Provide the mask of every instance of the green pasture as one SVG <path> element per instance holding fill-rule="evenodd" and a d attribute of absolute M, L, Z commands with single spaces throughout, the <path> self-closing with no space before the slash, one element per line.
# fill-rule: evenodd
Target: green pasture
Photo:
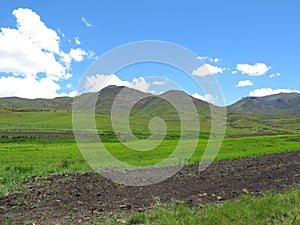
<path fill-rule="evenodd" d="M 0 148 L 0 195 L 3 195 L 14 189 L 20 188 L 20 185 L 27 179 L 33 176 L 47 176 L 51 174 L 56 174 L 68 172 L 82 172 L 91 171 L 91 169 L 84 159 L 75 142 L 74 138 L 70 137 L 69 138 L 55 137 L 51 138 L 39 137 L 6 137 L 4 136 L 0 138 L 1 143 Z M 266 136 L 242 138 L 226 138 L 215 160 L 233 159 L 244 157 L 255 156 L 294 150 L 300 150 L 300 143 L 288 140 L 300 138 L 299 134 L 285 135 Z M 110 154 L 119 160 L 135 166 L 140 166 L 153 165 L 170 156 L 179 140 L 164 140 L 156 149 L 148 151 L 137 151 L 126 148 L 122 143 L 112 142 L 103 143 Z M 187 150 L 196 141 L 197 145 L 194 153 L 187 163 L 192 164 L 200 161 L 207 144 L 208 140 L 204 139 L 200 140 L 183 140 Z M 89 145 L 95 145 L 96 151 L 98 143 L 86 143 Z M 174 158 L 171 162 L 178 163 L 178 159 Z M 183 151 L 182 160 L 186 157 Z"/>
<path fill-rule="evenodd" d="M 253 198 L 245 196 L 238 200 L 227 201 L 219 205 L 203 204 L 198 207 L 190 207 L 181 202 L 175 201 L 168 205 L 158 206 L 150 213 L 143 212 L 127 215 L 109 214 L 106 220 L 106 224 L 117 224 L 120 220 L 127 224 L 295 224 L 299 223 L 299 189 L 277 194 L 269 193 L 259 198 Z M 21 190 L 26 184 L 26 180 L 36 177 L 45 177 L 56 174 L 77 172 L 82 173 L 93 171 L 82 155 L 73 136 L 59 136 L 49 137 L 45 136 L 37 137 L 19 134 L 14 136 L 3 133 L 0 137 L 0 196 L 6 195 L 13 191 Z M 235 159 L 245 157 L 257 156 L 288 151 L 300 150 L 300 142 L 294 141 L 300 139 L 300 120 L 296 118 L 266 118 L 248 115 L 230 114 L 227 119 L 225 138 L 215 160 Z M 177 158 L 171 156 L 179 142 L 180 132 L 180 121 L 165 118 L 167 129 L 167 135 L 157 147 L 148 151 L 138 151 L 127 148 L 124 144 L 131 143 L 133 137 L 124 135 L 120 142 L 112 128 L 110 116 L 95 114 L 96 127 L 102 144 L 111 156 L 121 161 L 134 166 L 147 166 L 156 164 L 169 157 L 169 164 L 178 164 L 179 160 L 183 161 L 187 164 L 192 164 L 200 162 L 209 141 L 210 129 L 210 120 L 202 118 L 200 122 L 201 133 L 198 139 L 185 136 L 182 141 L 183 147 Z M 5 112 L 0 112 L 0 132 L 26 132 L 30 131 L 47 132 L 72 132 L 72 114 L 66 111 L 36 112 Z M 143 116 L 129 118 L 130 127 L 134 135 L 142 140 L 145 147 L 154 143 L 146 140 L 149 134 L 149 122 L 151 118 Z M 93 155 L 103 157 L 99 151 L 99 143 L 87 135 L 84 144 L 94 150 Z M 276 133 L 276 135 L 231 138 L 227 135 L 249 134 L 258 132 Z M 186 152 L 193 150 L 193 145 L 197 145 L 191 157 L 187 157 Z M 107 159 L 105 166 L 113 166 Z M 101 224 L 102 222 L 96 221 L 92 224 Z M 83 128 L 87 121 L 82 120 Z M 208 156 L 213 153 L 207 152 Z"/>
<path fill-rule="evenodd" d="M 208 204 L 200 202 L 198 207 L 191 207 L 182 202 L 175 200 L 170 204 L 162 205 L 158 203 L 156 207 L 150 212 L 142 212 L 124 215 L 115 213 L 108 214 L 105 222 L 96 220 L 92 223 L 93 225 L 102 224 L 108 224 L 112 225 L 121 224 L 143 224 L 154 225 L 158 224 L 165 225 L 170 224 L 179 225 L 183 224 L 196 225 L 200 224 L 209 225 L 220 224 L 218 225 L 239 224 L 255 225 L 262 224 L 272 224 L 276 225 L 287 224 L 300 224 L 300 188 L 279 193 L 268 192 L 259 197 L 252 197 L 246 194 L 237 200 L 230 200 L 223 203 L 215 204 Z"/>
<path fill-rule="evenodd" d="M 6 194 L 12 190 L 17 189 L 27 179 L 33 176 L 47 176 L 51 174 L 70 172 L 81 172 L 92 171 L 80 152 L 73 136 L 65 137 L 30 137 L 20 134 L 16 136 L 1 134 L 0 139 L 0 195 Z M 111 125 L 110 116 L 96 114 L 95 119 L 98 132 L 103 145 L 113 157 L 121 161 L 134 166 L 147 166 L 156 164 L 169 157 L 169 164 L 177 164 L 181 162 L 191 164 L 200 162 L 208 142 L 210 129 L 210 120 L 201 119 L 200 123 L 201 131 L 199 139 L 185 137 L 182 141 L 183 148 L 177 156 L 173 158 L 172 153 L 179 142 L 180 132 L 180 121 L 166 119 L 167 135 L 157 147 L 148 151 L 135 151 L 123 145 L 131 141 L 131 137 L 122 138 L 121 143 L 114 133 Z M 300 149 L 300 142 L 288 141 L 300 137 L 297 130 L 299 123 L 298 118 L 260 118 L 252 116 L 234 114 L 228 116 L 226 135 L 261 132 L 275 132 L 282 133 L 281 135 L 235 138 L 225 138 L 221 148 L 215 160 L 221 160 L 262 155 L 280 152 L 298 150 Z M 55 131 L 72 132 L 72 113 L 63 111 L 49 112 L 0 112 L 0 132 L 11 131 L 21 132 L 30 131 L 51 132 Z M 151 118 L 145 117 L 130 118 L 130 125 L 133 133 L 142 140 L 148 139 L 149 129 L 148 125 Z M 84 140 L 91 148 L 95 150 L 95 154 L 100 154 L 98 150 L 99 144 L 87 136 Z M 186 153 L 194 149 L 194 144 L 197 147 L 190 158 Z M 143 144 L 154 144 L 146 140 Z M 109 159 L 106 166 L 111 166 Z M 81 122 L 85 124 L 86 120 Z"/>
<path fill-rule="evenodd" d="M 12 112 L 8 111 L 6 112 L 0 112 L 0 132 L 3 131 L 72 131 L 72 113 L 67 111 L 33 112 Z M 227 118 L 226 134 L 230 135 L 235 134 L 246 134 L 258 132 L 289 133 L 300 133 L 300 118 L 274 117 L 261 117 L 252 115 L 236 114 L 229 114 Z M 143 116 L 130 118 L 130 125 L 133 132 L 140 133 L 145 133 L 149 132 L 148 124 L 151 118 Z M 99 131 L 112 131 L 111 121 L 109 115 L 96 114 L 95 116 L 96 126 Z M 168 126 L 168 131 L 173 134 L 179 134 L 180 126 L 180 121 L 174 120 L 163 116 Z M 200 128 L 203 135 L 207 137 L 210 131 L 210 123 L 209 119 L 205 119 L 200 117 Z"/>

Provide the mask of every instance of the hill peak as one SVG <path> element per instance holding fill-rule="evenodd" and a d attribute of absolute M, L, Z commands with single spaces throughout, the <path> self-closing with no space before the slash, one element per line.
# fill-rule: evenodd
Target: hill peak
<path fill-rule="evenodd" d="M 237 102 L 227 107 L 229 112 L 234 113 L 238 113 L 254 115 L 278 116 L 300 116 L 300 93 L 280 93 L 272 95 L 260 97 L 251 96 L 243 98 Z"/>

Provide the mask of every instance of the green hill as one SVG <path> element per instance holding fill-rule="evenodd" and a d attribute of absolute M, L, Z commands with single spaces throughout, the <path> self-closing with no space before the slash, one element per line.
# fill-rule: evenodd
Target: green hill
<path fill-rule="evenodd" d="M 76 105 L 78 110 L 90 111 L 94 110 L 95 103 L 95 111 L 100 114 L 110 114 L 114 101 L 121 91 L 119 109 L 120 111 L 137 99 L 141 99 L 131 108 L 131 115 L 152 117 L 155 116 L 161 116 L 172 119 L 179 117 L 174 107 L 166 99 L 170 99 L 180 105 L 184 113 L 189 113 L 188 104 L 186 100 L 188 97 L 192 100 L 199 114 L 203 118 L 210 118 L 210 107 L 209 103 L 194 98 L 181 91 L 172 90 L 164 93 L 158 96 L 149 93 L 145 93 L 131 88 L 116 86 L 109 86 L 96 93 L 86 93 L 79 96 L 75 97 L 76 102 L 81 103 Z M 269 117 L 300 117 L 300 94 L 296 93 L 282 93 L 263 97 L 245 97 L 233 104 L 227 107 L 228 114 L 242 114 Z M 5 98 L 0 98 L 0 110 L 5 111 L 31 112 L 38 111 L 54 111 L 58 110 L 67 111 L 71 111 L 72 109 L 74 98 L 68 97 L 60 97 L 52 99 L 27 99 L 15 97 L 7 97 Z M 91 101 L 97 97 L 96 103 Z"/>
<path fill-rule="evenodd" d="M 131 104 L 131 102 L 136 101 L 131 110 L 131 115 L 151 117 L 156 116 L 161 116 L 172 119 L 179 117 L 174 107 L 168 102 L 164 98 L 170 99 L 180 105 L 182 109 L 188 113 L 188 105 L 185 99 L 190 98 L 195 105 L 200 115 L 206 118 L 209 118 L 209 104 L 203 101 L 194 98 L 181 91 L 169 91 L 159 96 L 153 95 L 149 93 L 145 93 L 131 88 L 116 86 L 109 86 L 96 93 L 86 93 L 75 97 L 77 110 L 88 111 L 93 111 L 95 106 L 95 111 L 100 114 L 111 114 L 113 104 L 118 95 L 120 98 L 119 111 Z M 52 111 L 59 110 L 68 111 L 72 110 L 74 98 L 68 97 L 63 97 L 51 99 L 27 99 L 15 97 L 9 97 L 7 98 L 0 98 L 0 109 L 10 111 L 16 111 L 20 112 L 31 111 Z M 93 102 L 96 97 L 96 104 Z M 142 100 L 135 101 L 140 98 Z M 119 95 L 122 90 L 121 96 Z"/>
<path fill-rule="evenodd" d="M 263 97 L 247 97 L 243 98 L 237 102 L 227 107 L 228 113 L 235 113 L 253 115 L 263 116 L 280 117 L 300 117 L 300 94 L 296 93 L 282 93 Z"/>
<path fill-rule="evenodd" d="M 71 110 L 72 106 L 73 98 L 67 97 L 59 97 L 52 99 L 28 99 L 16 97 L 6 97 L 4 98 L 0 98 L 0 109 L 10 111 L 17 111 L 21 112 L 32 111 L 43 111 L 62 110 Z"/>
<path fill-rule="evenodd" d="M 133 115 L 141 116 L 146 115 L 151 117 L 158 116 L 162 116 L 167 119 L 179 119 L 178 115 L 177 110 L 180 110 L 184 115 L 189 116 L 194 116 L 190 114 L 192 110 L 190 107 L 190 103 L 188 101 L 189 98 L 194 104 L 196 109 L 201 117 L 206 118 L 210 118 L 210 111 L 208 103 L 198 99 L 192 97 L 182 91 L 177 91 L 173 90 L 164 93 L 158 96 L 150 96 L 143 100 L 143 101 L 136 104 L 132 111 Z M 176 109 L 176 106 L 180 106 Z"/>

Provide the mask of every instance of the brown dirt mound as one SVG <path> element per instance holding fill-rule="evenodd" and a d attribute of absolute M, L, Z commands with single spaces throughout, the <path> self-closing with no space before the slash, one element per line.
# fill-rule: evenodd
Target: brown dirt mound
<path fill-rule="evenodd" d="M 37 137 L 72 137 L 75 135 L 71 132 L 43 132 L 35 131 L 21 132 L 17 132 L 1 131 L 0 133 L 0 137 L 3 136 L 20 136 Z"/>
<path fill-rule="evenodd" d="M 12 221 L 17 224 L 21 224 L 25 221 L 31 221 L 37 224 L 88 224 L 96 218 L 102 218 L 104 214 L 110 211 L 137 211 L 150 209 L 154 202 L 154 198 L 159 199 L 162 203 L 170 202 L 172 198 L 183 200 L 191 204 L 196 204 L 200 201 L 210 202 L 221 201 L 238 197 L 244 193 L 256 195 L 263 191 L 270 190 L 278 191 L 297 186 L 300 182 L 300 151 L 295 151 L 277 154 L 267 155 L 266 156 L 216 162 L 211 165 L 203 172 L 199 172 L 198 165 L 186 166 L 174 176 L 161 183 L 142 187 L 133 187 L 118 185 L 94 173 L 78 174 L 67 174 L 50 177 L 44 180 L 39 180 L 43 185 L 37 185 L 36 179 L 33 178 L 29 183 L 29 187 L 22 191 L 22 193 L 12 193 L 11 195 L 0 198 L 0 221 Z"/>
<path fill-rule="evenodd" d="M 228 135 L 225 137 L 230 138 L 236 138 L 251 137 L 266 136 L 271 136 L 278 135 L 289 134 L 287 133 L 281 133 L 265 132 L 255 132 L 257 133 L 244 134 L 240 134 Z"/>

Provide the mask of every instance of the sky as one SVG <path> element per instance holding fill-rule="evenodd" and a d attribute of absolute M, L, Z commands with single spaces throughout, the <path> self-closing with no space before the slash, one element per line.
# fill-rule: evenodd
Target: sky
<path fill-rule="evenodd" d="M 132 0 L 128 1 L 104 0 L 88 0 L 84 1 L 56 0 L 41 1 L 35 0 L 0 0 L 0 97 L 51 98 L 62 96 L 73 96 L 83 93 L 78 90 L 78 85 L 84 83 L 88 91 L 96 91 L 111 84 L 128 86 L 142 91 L 159 94 L 170 89 L 180 89 L 195 97 L 215 103 L 214 93 L 205 92 L 194 85 L 193 79 L 203 80 L 208 77 L 214 77 L 223 94 L 225 105 L 229 105 L 246 96 L 262 96 L 284 92 L 300 92 L 300 25 L 300 0 L 259 0 L 246 1 L 234 0 L 220 1 L 214 0 L 207 1 L 197 0 L 185 1 Z M 98 60 L 111 50 L 129 43 L 145 41 L 154 40 L 172 43 L 190 50 L 196 55 L 195 60 L 199 60 L 199 65 L 187 74 L 174 66 L 156 62 L 143 62 L 127 65 L 117 71 L 109 73 L 98 71 L 86 78 L 86 72 Z"/>

